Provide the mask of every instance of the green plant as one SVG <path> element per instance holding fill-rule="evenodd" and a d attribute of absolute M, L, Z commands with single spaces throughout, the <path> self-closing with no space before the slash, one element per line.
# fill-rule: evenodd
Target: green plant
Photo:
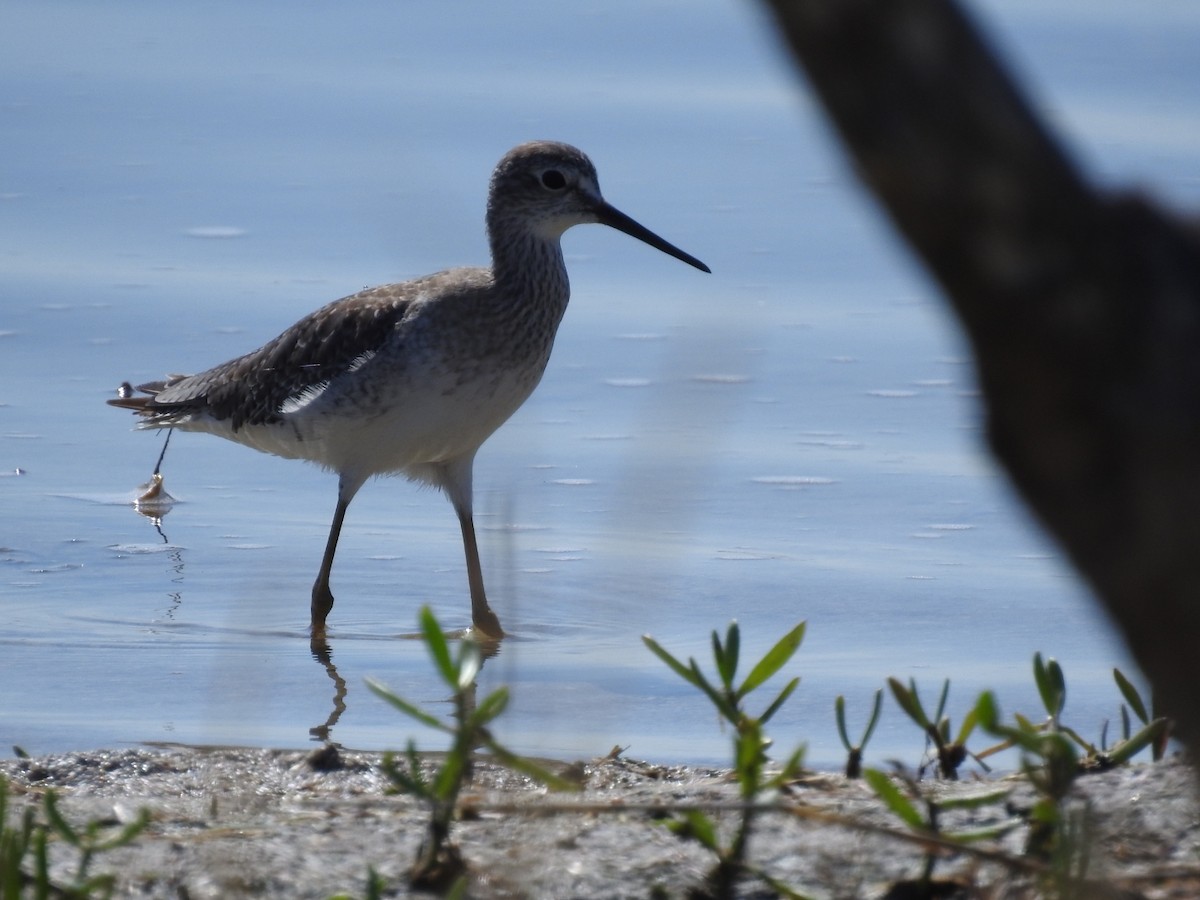
<path fill-rule="evenodd" d="M 942 813 L 957 809 L 971 809 L 1003 804 L 1009 796 L 1009 788 L 994 789 L 962 796 L 936 798 L 922 789 L 918 781 L 896 765 L 895 777 L 906 790 L 901 790 L 891 776 L 879 770 L 869 768 L 864 771 L 863 777 L 879 799 L 915 833 L 941 838 L 964 844 L 996 838 L 1021 824 L 1019 820 L 1010 818 L 997 824 L 975 829 L 946 832 L 942 826 Z M 903 883 L 913 889 L 907 896 L 919 897 L 932 896 L 933 874 L 938 857 L 936 852 L 930 850 L 925 853 L 921 876 L 915 882 Z"/>
<path fill-rule="evenodd" d="M 383 769 L 392 783 L 392 791 L 410 794 L 427 804 L 431 817 L 414 865 L 410 868 L 410 879 L 415 887 L 445 891 L 463 878 L 467 868 L 450 836 L 460 791 L 472 776 L 474 751 L 484 746 L 496 761 L 558 790 L 573 790 L 578 786 L 504 748 L 492 735 L 489 726 L 505 709 L 510 698 L 506 688 L 498 688 L 479 702 L 474 702 L 475 678 L 483 659 L 478 643 L 467 638 L 459 642 L 457 654 L 452 655 L 445 635 L 430 608 L 423 607 L 418 618 L 422 636 L 439 675 L 453 692 L 454 722 L 450 725 L 399 696 L 372 678 L 366 681 L 371 691 L 388 703 L 424 725 L 450 735 L 451 745 L 432 779 L 426 776 L 414 742 L 409 740 L 402 764 L 393 753 L 384 754 Z"/>
<path fill-rule="evenodd" d="M 986 731 L 1005 740 L 998 747 L 1015 746 L 1021 750 L 1021 768 L 1038 795 L 1029 815 L 1030 829 L 1025 852 L 1050 864 L 1053 882 L 1048 888 L 1059 895 L 1068 896 L 1086 877 L 1088 862 L 1088 811 L 1085 805 L 1068 803 L 1075 780 L 1086 772 L 1111 768 L 1125 763 L 1145 747 L 1165 745 L 1170 723 L 1164 718 L 1150 718 L 1138 694 L 1118 670 L 1113 671 L 1116 683 L 1145 726 L 1131 735 L 1126 716 L 1124 736 L 1111 750 L 1094 746 L 1061 721 L 1066 698 L 1065 676 L 1059 663 L 1036 652 L 1033 662 L 1035 683 L 1048 717 L 1038 724 L 1016 713 L 1011 725 L 1002 722 L 994 696 L 986 691 L 976 705 L 976 718 Z"/>
<path fill-rule="evenodd" d="M 8 819 L 8 781 L 0 775 L 0 897 L 4 900 L 20 900 L 25 883 L 32 883 L 39 894 L 47 893 L 49 881 L 45 830 L 37 828 L 34 807 L 26 807 L 18 824 L 10 825 Z M 23 868 L 25 859 L 32 852 L 34 859 L 34 875 L 28 875 Z"/>
<path fill-rule="evenodd" d="M 39 821 L 34 806 L 26 807 L 18 824 L 8 824 L 8 781 L 0 775 L 0 899 L 5 900 L 20 900 L 28 887 L 38 899 L 54 896 L 81 900 L 110 897 L 115 889 L 115 876 L 111 874 L 88 875 L 95 855 L 129 844 L 150 824 L 149 812 L 142 810 L 136 820 L 112 833 L 106 822 L 91 820 L 81 829 L 73 827 L 60 812 L 56 792 L 48 791 L 43 795 L 41 808 L 45 821 Z M 79 857 L 73 879 L 64 885 L 52 882 L 49 872 L 48 841 L 52 837 L 78 850 Z M 26 857 L 31 857 L 32 873 L 25 869 Z"/>
<path fill-rule="evenodd" d="M 1171 724 L 1169 720 L 1159 715 L 1152 696 L 1149 709 L 1134 686 L 1118 668 L 1113 668 L 1114 679 L 1128 706 L 1121 704 L 1122 740 L 1114 749 L 1118 749 L 1123 745 L 1136 744 L 1138 737 L 1144 733 L 1147 726 L 1156 728 L 1149 741 L 1153 761 L 1160 761 L 1165 755 L 1171 734 Z M 1131 709 L 1144 726 L 1137 735 L 1131 734 L 1131 727 L 1128 709 Z"/>
<path fill-rule="evenodd" d="M 382 900 L 383 894 L 386 887 L 386 882 L 376 871 L 373 866 L 368 868 L 366 891 L 363 900 Z M 352 894 L 341 893 L 327 898 L 327 900 L 355 900 Z"/>
<path fill-rule="evenodd" d="M 835 699 L 835 710 L 838 733 L 843 744 L 848 753 L 845 775 L 849 778 L 857 778 L 861 776 L 862 755 L 866 745 L 872 735 L 880 714 L 882 705 L 882 689 L 878 689 L 875 693 L 873 708 L 866 727 L 858 744 L 850 744 L 845 723 L 845 701 L 844 696 L 840 695 Z"/>
<path fill-rule="evenodd" d="M 716 684 L 706 678 L 693 657 L 685 665 L 648 635 L 642 637 L 646 646 L 684 680 L 701 690 L 733 729 L 734 770 L 743 803 L 740 820 L 730 842 L 722 842 L 716 822 L 700 810 L 690 810 L 669 821 L 668 826 L 678 835 L 697 841 L 715 854 L 718 861 L 708 877 L 706 887 L 699 895 L 716 898 L 732 897 L 738 880 L 746 873 L 762 879 L 783 896 L 796 897 L 800 896 L 747 863 L 747 847 L 755 816 L 766 799 L 799 773 L 803 758 L 804 746 L 795 750 L 775 775 L 766 775 L 767 751 L 771 744 L 764 731 L 764 726 L 794 691 L 800 680 L 798 676 L 789 680 L 761 714 L 753 717 L 743 707 L 744 699 L 777 673 L 793 656 L 803 639 L 806 624 L 802 621 L 781 638 L 753 667 L 741 683 L 736 683 L 740 649 L 740 631 L 735 620 L 729 625 L 724 642 L 713 630 L 712 645 L 716 674 Z"/>
<path fill-rule="evenodd" d="M 921 702 L 915 680 L 910 678 L 908 687 L 895 678 L 888 678 L 888 684 L 897 702 L 907 715 L 923 730 L 935 749 L 939 774 L 947 780 L 956 780 L 958 769 L 970 754 L 965 743 L 977 725 L 974 709 L 969 711 L 964 717 L 956 737 L 950 739 L 951 726 L 949 718 L 943 716 L 950 688 L 949 678 L 944 681 L 936 710 L 932 717 L 927 714 Z"/>
<path fill-rule="evenodd" d="M 1053 657 L 1045 660 L 1039 651 L 1033 658 L 1034 680 L 1047 717 L 1040 723 L 1035 723 L 1020 714 L 1013 714 L 1018 730 L 1026 735 L 1036 732 L 1060 734 L 1081 751 L 1083 755 L 1072 753 L 1079 772 L 1106 770 L 1125 763 L 1148 746 L 1152 747 L 1155 760 L 1160 759 L 1169 739 L 1170 721 L 1162 717 L 1150 718 L 1139 694 L 1119 670 L 1114 669 L 1114 677 L 1121 692 L 1144 726 L 1132 735 L 1126 707 L 1122 705 L 1123 737 L 1111 748 L 1106 747 L 1106 730 L 1102 730 L 1099 747 L 1086 740 L 1073 728 L 1062 722 L 1067 693 L 1065 677 L 1061 666 Z M 981 752 L 979 758 L 1013 746 L 1029 750 L 1028 742 L 1023 743 L 1016 736 L 1009 736 L 1000 744 Z"/>
<path fill-rule="evenodd" d="M 1066 804 L 1075 780 L 1082 771 L 1077 744 L 1062 731 L 1034 724 L 1020 714 L 1014 715 L 1014 725 L 1003 724 L 993 693 L 983 692 L 975 708 L 980 727 L 1022 750 L 1021 769 L 1036 793 L 1036 800 L 1028 815 L 1030 829 L 1026 844 L 1026 852 L 1033 857 L 1050 863 L 1055 874 L 1056 890 L 1061 892 L 1066 884 L 1083 878 L 1086 873 L 1085 845 L 1075 839 L 1086 830 L 1080 812 L 1068 811 Z M 1055 694 L 1048 696 L 1053 702 Z"/>

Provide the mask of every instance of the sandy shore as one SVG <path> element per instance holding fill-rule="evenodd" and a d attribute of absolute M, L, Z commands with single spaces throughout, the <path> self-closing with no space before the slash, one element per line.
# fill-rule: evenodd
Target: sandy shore
<path fill-rule="evenodd" d="M 304 752 L 249 749 L 169 747 L 82 752 L 0 762 L 17 809 L 53 787 L 69 820 L 131 821 L 145 807 L 153 823 L 133 845 L 100 855 L 92 871 L 117 873 L 119 897 L 208 898 L 256 897 L 326 898 L 339 893 L 362 897 L 370 865 L 388 882 L 387 896 L 413 896 L 404 877 L 422 838 L 426 814 L 411 797 L 387 795 L 379 754 L 343 751 L 321 764 Z M 482 763 L 463 799 L 466 812 L 454 836 L 472 872 L 470 897 L 597 898 L 681 896 L 700 883 L 714 861 L 708 852 L 663 828 L 661 809 L 682 804 L 731 804 L 738 800 L 728 771 L 651 764 L 619 758 L 556 766 L 583 781 L 579 794 L 550 794 L 521 775 Z M 771 875 L 806 895 L 829 898 L 883 898 L 893 883 L 919 875 L 923 849 L 902 837 L 905 829 L 863 783 L 820 772 L 798 782 L 783 800 L 797 812 L 763 814 L 750 844 L 751 859 Z M 1091 812 L 1095 830 L 1089 875 L 1096 880 L 1094 897 L 1200 898 L 1200 808 L 1192 771 L 1178 760 L 1132 766 L 1079 779 L 1077 801 Z M 959 854 L 939 861 L 935 875 L 959 878 L 972 887 L 957 897 L 1038 897 L 1028 874 L 1000 862 Z M 948 816 L 943 827 L 953 830 L 1018 818 L 1032 804 L 1033 792 L 1020 778 L 997 781 L 928 784 L 931 793 L 971 793 L 1006 785 L 1012 790 L 1006 803 Z M 1027 831 L 1022 824 L 985 848 L 1020 858 Z M 69 847 L 54 847 L 54 869 L 65 876 L 75 857 Z M 762 882 L 745 882 L 740 897 L 776 897 Z"/>

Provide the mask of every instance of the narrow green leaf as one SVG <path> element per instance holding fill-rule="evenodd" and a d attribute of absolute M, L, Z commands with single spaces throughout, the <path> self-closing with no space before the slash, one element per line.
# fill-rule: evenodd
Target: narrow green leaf
<path fill-rule="evenodd" d="M 1142 723 L 1148 724 L 1150 720 L 1146 707 L 1139 693 L 1134 686 L 1118 668 L 1114 668 L 1113 673 L 1114 679 L 1118 687 L 1129 706 Z"/>
<path fill-rule="evenodd" d="M 724 647 L 716 630 L 713 630 L 710 635 L 710 644 L 717 671 L 718 677 L 721 681 L 725 681 L 724 673 L 726 666 L 726 656 L 724 651 Z"/>
<path fill-rule="evenodd" d="M 395 792 L 407 793 L 422 799 L 432 800 L 433 796 L 424 775 L 414 741 L 409 739 L 404 756 L 408 766 L 407 772 L 397 763 L 396 755 L 390 751 L 385 753 L 382 766 L 384 771 L 395 787 Z"/>
<path fill-rule="evenodd" d="M 679 836 L 693 839 L 711 851 L 720 854 L 721 850 L 718 840 L 715 825 L 707 816 L 696 810 L 690 810 L 681 814 L 681 818 L 669 821 L 666 826 Z"/>
<path fill-rule="evenodd" d="M 1049 715 L 1053 716 L 1053 701 L 1052 690 L 1044 662 L 1039 650 L 1033 658 L 1033 672 L 1035 680 L 1035 684 L 1044 707 Z"/>
<path fill-rule="evenodd" d="M 53 791 L 47 791 L 43 800 L 43 807 L 49 823 L 55 832 L 65 841 L 72 846 L 82 849 L 82 842 L 79 834 L 62 815 L 57 806 L 57 794 Z"/>
<path fill-rule="evenodd" d="M 151 822 L 151 817 L 148 809 L 141 809 L 135 820 L 123 826 L 117 834 L 107 840 L 98 842 L 93 845 L 93 851 L 100 852 L 111 850 L 127 845 L 145 830 Z"/>
<path fill-rule="evenodd" d="M 1013 713 L 1019 727 L 1004 725 L 999 719 L 1000 714 L 993 693 L 988 691 L 981 694 L 976 706 L 976 714 L 980 725 L 991 734 L 1005 739 L 1009 743 L 1036 755 L 1042 755 L 1043 727 L 1035 725 L 1019 713 Z"/>
<path fill-rule="evenodd" d="M 749 799 L 757 792 L 760 771 L 765 759 L 765 749 L 769 744 L 757 722 L 753 720 L 746 720 L 740 729 L 735 745 L 735 766 L 743 797 Z"/>
<path fill-rule="evenodd" d="M 863 777 L 878 797 L 900 818 L 913 829 L 922 831 L 927 830 L 927 825 L 919 811 L 900 791 L 885 772 L 875 769 L 868 768 L 863 771 Z"/>
<path fill-rule="evenodd" d="M 950 688 L 950 679 L 946 678 L 944 681 L 934 716 L 932 717 L 934 721 L 941 721 L 945 710 Z"/>
<path fill-rule="evenodd" d="M 893 677 L 889 677 L 887 682 L 898 704 L 911 719 L 923 729 L 928 730 L 931 726 L 920 702 L 917 692 L 915 682 L 910 681 L 910 688 L 906 688 L 900 681 Z"/>
<path fill-rule="evenodd" d="M 806 622 L 802 621 L 781 638 L 763 657 L 753 668 L 745 680 L 735 693 L 738 698 L 744 697 L 771 677 L 790 660 L 802 642 L 806 628 Z"/>
<path fill-rule="evenodd" d="M 776 789 L 799 776 L 803 770 L 803 760 L 807 749 L 806 745 L 800 745 L 791 755 L 783 765 L 780 771 L 765 783 L 764 788 L 769 789 Z"/>
<path fill-rule="evenodd" d="M 1031 735 L 1039 735 L 1046 730 L 1045 726 L 1034 723 L 1019 712 L 1015 712 L 1013 717 L 1017 724 L 1019 730 Z"/>
<path fill-rule="evenodd" d="M 730 723 L 737 726 L 740 716 L 740 712 L 730 698 L 720 692 L 709 683 L 700 670 L 694 659 L 689 659 L 692 683 L 696 685 L 706 694 L 717 709 Z"/>
<path fill-rule="evenodd" d="M 998 804 L 1007 800 L 1011 792 L 1010 787 L 1001 789 L 989 790 L 973 794 L 941 797 L 936 801 L 940 809 L 975 809 Z"/>
<path fill-rule="evenodd" d="M 943 835 L 963 843 L 972 843 L 980 841 L 997 839 L 1014 830 L 1025 826 L 1025 820 L 1018 818 L 1011 818 L 995 824 L 972 829 L 967 829 Z"/>
<path fill-rule="evenodd" d="M 866 728 L 858 746 L 861 749 L 865 747 L 869 741 L 878 722 L 881 711 L 883 693 L 882 689 L 876 689 L 872 712 Z"/>
<path fill-rule="evenodd" d="M 465 874 L 458 877 L 450 887 L 448 891 L 444 896 L 443 900 L 467 900 L 470 896 L 469 889 L 472 883 L 468 875 Z"/>
<path fill-rule="evenodd" d="M 1065 676 L 1061 666 L 1056 659 L 1050 658 L 1047 662 L 1047 668 L 1057 705 L 1054 713 L 1056 717 L 1061 714 L 1065 706 L 1066 692 Z"/>
<path fill-rule="evenodd" d="M 740 631 L 735 619 L 730 623 L 724 645 L 720 640 L 715 629 L 711 637 L 715 661 L 718 675 L 723 686 L 728 690 L 732 690 L 734 677 L 736 673 L 740 648 Z"/>
<path fill-rule="evenodd" d="M 419 754 L 417 750 L 415 741 L 410 738 L 406 743 L 405 758 L 413 777 L 419 781 L 425 783 L 424 771 Z"/>
<path fill-rule="evenodd" d="M 974 709 L 976 720 L 985 730 L 994 733 L 999 725 L 999 719 L 1000 715 L 994 694 L 990 691 L 985 691 L 978 697 Z"/>
<path fill-rule="evenodd" d="M 395 694 L 382 684 L 371 677 L 367 677 L 365 681 L 368 687 L 374 694 L 404 713 L 428 726 L 451 734 L 455 730 L 437 718 Z"/>
<path fill-rule="evenodd" d="M 801 679 L 797 676 L 787 683 L 781 692 L 760 717 L 760 722 L 765 723 L 773 716 L 793 692 L 799 684 Z"/>
<path fill-rule="evenodd" d="M 737 671 L 740 653 L 740 628 L 736 619 L 730 621 L 728 628 L 724 648 L 728 664 L 729 672 L 727 684 L 732 688 L 732 683 Z"/>
<path fill-rule="evenodd" d="M 421 608 L 419 615 L 419 622 L 424 642 L 436 667 L 444 681 L 452 688 L 457 688 L 458 684 L 457 673 L 452 660 L 445 634 L 430 607 L 426 605 Z"/>
<path fill-rule="evenodd" d="M 375 870 L 373 866 L 368 866 L 368 882 L 367 887 L 366 900 L 383 900 L 384 892 L 387 886 L 386 880 Z"/>
<path fill-rule="evenodd" d="M 1093 756 L 1097 756 L 1097 750 L 1095 746 L 1081 736 L 1072 728 L 1065 726 L 1060 726 L 1060 732 L 1069 738 L 1088 755 Z"/>
<path fill-rule="evenodd" d="M 35 900 L 49 900 L 51 883 L 49 871 L 48 833 L 47 829 L 39 828 L 33 836 L 35 883 Z"/>
<path fill-rule="evenodd" d="M 965 715 L 959 729 L 955 742 L 961 745 L 965 745 L 969 737 L 978 724 L 978 714 L 975 709 L 971 709 Z"/>
<path fill-rule="evenodd" d="M 1037 652 L 1034 657 L 1033 664 L 1035 683 L 1041 699 L 1048 715 L 1052 720 L 1056 720 L 1062 709 L 1065 702 L 1065 684 L 1061 668 L 1053 658 L 1043 660 L 1041 653 Z"/>
<path fill-rule="evenodd" d="M 394 763 L 390 766 L 385 762 L 383 769 L 393 786 L 391 792 L 408 794 L 423 799 L 433 799 L 431 795 L 423 781 L 418 781 Z"/>
<path fill-rule="evenodd" d="M 848 736 L 845 724 L 845 699 L 843 695 L 838 695 L 835 701 L 835 712 L 837 728 L 839 735 L 845 749 L 849 751 L 853 749 Z"/>
<path fill-rule="evenodd" d="M 690 669 L 659 645 L 648 633 L 642 639 L 644 644 L 657 656 L 682 678 L 697 687 L 701 687 L 694 674 L 695 669 Z M 694 668 L 694 661 L 691 662 Z"/>
<path fill-rule="evenodd" d="M 431 794 L 438 800 L 444 802 L 451 802 L 457 795 L 463 779 L 466 761 L 462 752 L 453 749 L 446 753 L 443 761 L 430 786 Z"/>
<path fill-rule="evenodd" d="M 582 784 L 563 778 L 534 761 L 516 754 L 499 744 L 489 736 L 484 738 L 484 742 L 490 752 L 500 764 L 521 773 L 545 785 L 550 789 L 556 791 L 570 792 L 582 790 Z"/>
<path fill-rule="evenodd" d="M 1118 765 L 1126 762 L 1143 749 L 1161 739 L 1162 734 L 1168 726 L 1169 720 L 1165 718 L 1158 718 L 1145 726 L 1127 740 L 1118 745 L 1109 756 L 1110 761 Z"/>
<path fill-rule="evenodd" d="M 471 714 L 469 720 L 472 728 L 485 726 L 501 714 L 507 706 L 510 698 L 507 688 L 501 686 L 481 700 Z"/>

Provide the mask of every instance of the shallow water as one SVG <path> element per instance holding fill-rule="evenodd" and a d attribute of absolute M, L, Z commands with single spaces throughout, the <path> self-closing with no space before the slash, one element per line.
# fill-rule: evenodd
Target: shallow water
<path fill-rule="evenodd" d="M 956 721 L 980 688 L 996 688 L 1005 709 L 1037 710 L 1028 661 L 1037 649 L 1062 660 L 1069 682 L 1068 715 L 1091 736 L 1119 707 L 1109 670 L 1129 664 L 1086 590 L 1031 521 L 985 453 L 968 352 L 937 296 L 860 191 L 754 6 L 729 3 L 612 3 L 578 12 L 553 4 L 474 4 L 466 17 L 435 4 L 363 4 L 337 13 L 270 3 L 186 8 L 12 3 L 0 44 L 2 98 L 0 374 L 0 591 L 7 625 L 0 636 L 0 741 L 36 752 L 146 741 L 300 746 L 322 735 L 356 748 L 400 747 L 413 731 L 363 687 L 371 675 L 437 710 L 446 698 L 413 634 L 419 605 L 429 603 L 449 629 L 467 624 L 468 606 L 458 529 L 445 499 L 395 479 L 366 486 L 350 510 L 335 569 L 330 661 L 313 659 L 306 636 L 308 596 L 334 504 L 334 476 L 200 435 L 176 435 L 165 462 L 166 487 L 180 501 L 158 528 L 130 508 L 159 451 L 160 437 L 130 432 L 131 417 L 103 405 L 117 384 L 202 368 L 254 348 L 315 306 L 364 286 L 485 259 L 482 207 L 491 166 L 508 147 L 535 136 L 571 140 L 593 156 L 608 200 L 713 267 L 707 277 L 612 231 L 576 228 L 564 240 L 575 293 L 542 387 L 478 455 L 477 519 L 490 597 L 513 636 L 483 668 L 481 688 L 510 685 L 514 701 L 498 730 L 519 751 L 563 757 L 600 754 L 619 744 L 637 756 L 698 762 L 724 760 L 728 741 L 705 704 L 640 645 L 647 631 L 675 652 L 707 658 L 708 632 L 738 618 L 747 660 L 802 618 L 810 631 L 791 669 L 804 683 L 773 724 L 781 748 L 808 741 L 811 762 L 837 764 L 833 698 L 844 692 L 856 722 L 887 675 L 916 678 L 930 697 L 948 676 Z M 988 4 L 981 13 L 1096 179 L 1147 186 L 1184 208 L 1197 205 L 1199 14 L 1180 4 L 1146 13 L 1120 4 L 1063 4 Z M 922 737 L 890 707 L 867 757 L 917 759 Z"/>

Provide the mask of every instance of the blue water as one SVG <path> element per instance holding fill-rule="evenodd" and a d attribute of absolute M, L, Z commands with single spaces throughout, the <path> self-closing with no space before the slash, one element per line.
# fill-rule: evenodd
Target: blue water
<path fill-rule="evenodd" d="M 1110 668 L 1133 669 L 1088 593 L 1022 508 L 985 451 L 969 353 L 940 299 L 854 180 L 818 111 L 752 3 L 710 2 L 311 5 L 9 2 L 0 39 L 0 509 L 0 743 L 38 752 L 154 741 L 304 746 L 321 727 L 346 747 L 441 746 L 367 693 L 368 675 L 439 711 L 446 696 L 412 635 L 419 605 L 429 603 L 449 629 L 467 625 L 468 605 L 458 528 L 445 499 L 396 479 L 367 486 L 352 506 L 335 565 L 330 667 L 308 653 L 308 596 L 334 504 L 334 476 L 200 435 L 176 435 L 166 459 L 166 487 L 180 501 L 157 528 L 130 506 L 159 453 L 159 437 L 131 432 L 132 417 L 103 405 L 118 383 L 198 370 L 256 347 L 312 308 L 365 286 L 487 260 L 481 216 L 490 168 L 510 146 L 537 136 L 572 141 L 593 156 L 608 200 L 713 267 L 709 277 L 600 226 L 572 230 L 564 241 L 575 292 L 539 392 L 482 449 L 476 467 L 477 521 L 491 601 L 514 635 L 483 668 L 482 689 L 508 684 L 515 698 L 498 731 L 519 751 L 567 758 L 605 753 L 615 744 L 656 760 L 723 761 L 729 739 L 703 701 L 641 647 L 647 631 L 677 653 L 707 658 L 708 632 L 738 618 L 747 660 L 802 618 L 809 635 L 789 671 L 804 681 L 772 726 L 780 748 L 807 741 L 813 763 L 838 764 L 833 698 L 844 692 L 857 722 L 887 676 L 915 677 L 930 696 L 948 676 L 956 721 L 980 688 L 996 688 L 1004 708 L 1038 712 L 1028 663 L 1036 650 L 1061 659 L 1069 679 L 1068 719 L 1091 737 L 1119 708 Z M 1183 3 L 1151 9 L 1063 2 L 975 6 L 1094 179 L 1146 187 L 1183 209 L 1200 201 L 1199 13 Z M 891 705 L 867 759 L 918 758 L 923 739 Z"/>

